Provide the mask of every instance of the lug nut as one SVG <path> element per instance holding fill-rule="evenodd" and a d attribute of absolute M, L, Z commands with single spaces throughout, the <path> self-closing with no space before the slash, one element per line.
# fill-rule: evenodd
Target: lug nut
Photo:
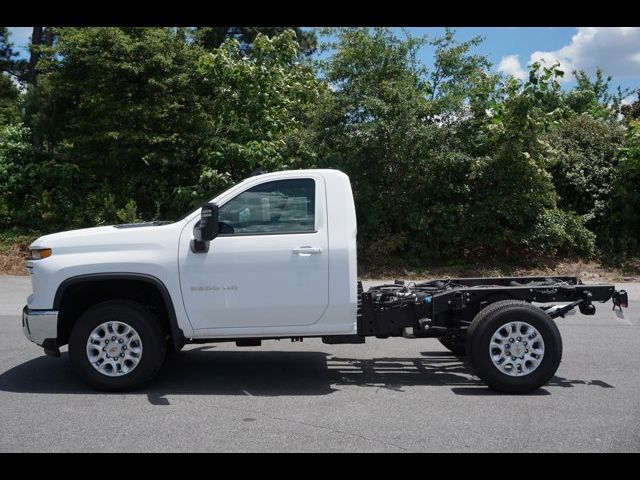
<path fill-rule="evenodd" d="M 121 352 L 120 357 L 124 357 L 124 353 L 122 353 Z"/>
<path fill-rule="evenodd" d="M 127 349 L 127 348 L 126 344 L 125 346 L 122 347 L 124 351 L 125 350 Z"/>
<path fill-rule="evenodd" d="M 526 346 L 528 345 L 528 342 L 527 343 L 526 341 L 522 343 Z"/>
<path fill-rule="evenodd" d="M 525 353 L 529 353 L 529 350 L 527 349 L 525 349 Z"/>
<path fill-rule="evenodd" d="M 512 344 L 515 340 L 513 338 L 510 338 L 509 340 Z"/>
<path fill-rule="evenodd" d="M 105 352 L 106 350 L 105 346 L 104 348 L 103 346 L 102 351 Z"/>
<path fill-rule="evenodd" d="M 520 342 L 521 341 L 521 337 L 517 337 L 517 341 Z"/>
<path fill-rule="evenodd" d="M 116 337 L 114 336 L 112 336 L 111 340 L 114 341 L 116 340 Z"/>
<path fill-rule="evenodd" d="M 118 342 L 118 343 L 122 344 L 123 343 L 123 339 L 119 339 Z"/>
<path fill-rule="evenodd" d="M 105 343 L 108 344 L 109 342 L 109 340 L 105 340 Z"/>
<path fill-rule="evenodd" d="M 515 358 L 517 357 L 513 356 L 511 357 L 512 361 L 515 361 L 517 359 Z"/>

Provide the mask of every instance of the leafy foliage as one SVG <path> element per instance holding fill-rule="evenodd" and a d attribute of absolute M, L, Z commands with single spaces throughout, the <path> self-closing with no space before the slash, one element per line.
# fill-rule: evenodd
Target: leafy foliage
<path fill-rule="evenodd" d="M 255 40 L 260 36 L 274 37 L 287 31 L 291 31 L 295 32 L 296 40 L 299 45 L 299 53 L 303 55 L 310 55 L 316 50 L 317 46 L 316 36 L 314 30 L 304 30 L 298 27 L 197 27 L 195 35 L 196 41 L 208 50 L 214 50 L 218 48 L 228 39 L 233 39 L 238 42 L 243 53 L 249 53 Z"/>
<path fill-rule="evenodd" d="M 234 39 L 227 40 L 218 50 L 200 57 L 196 65 L 196 72 L 200 79 L 198 94 L 203 100 L 206 135 L 202 140 L 199 151 L 200 174 L 197 184 L 190 189 L 184 188 L 179 191 L 198 199 L 237 182 L 258 166 L 271 170 L 293 168 L 308 161 L 314 154 L 298 138 L 305 110 L 319 98 L 321 87 L 313 72 L 307 65 L 297 62 L 299 50 L 292 30 L 272 38 L 260 35 L 253 43 L 250 57 L 244 56 L 239 42 Z"/>
<path fill-rule="evenodd" d="M 553 146 L 552 163 L 548 170 L 553 176 L 555 188 L 559 196 L 558 204 L 562 209 L 575 212 L 585 217 L 593 231 L 597 231 L 603 220 L 603 210 L 613 188 L 618 161 L 617 155 L 624 142 L 624 130 L 619 124 L 606 122 L 587 114 L 581 114 L 562 121 L 546 138 L 547 142 Z"/>
<path fill-rule="evenodd" d="M 619 161 L 615 170 L 612 190 L 605 207 L 604 218 L 600 231 L 600 240 L 604 253 L 609 256 L 620 256 L 626 253 L 637 256 L 640 249 L 640 121 L 632 120 L 626 133 L 625 146 L 618 151 Z"/>
<path fill-rule="evenodd" d="M 73 211 L 73 190 L 78 181 L 78 170 L 75 165 L 59 162 L 51 156 L 35 150 L 30 142 L 29 129 L 22 124 L 14 125 L 10 124 L 0 128 L 0 222 L 8 227 L 17 225 L 31 229 L 38 227 L 45 230 L 67 226 Z"/>
<path fill-rule="evenodd" d="M 575 88 L 561 89 L 562 72 L 558 65 L 532 64 L 524 82 L 496 75 L 486 57 L 477 53 L 480 37 L 459 43 L 453 29 L 436 38 L 398 35 L 388 28 L 346 28 L 321 30 L 331 38 L 322 45 L 324 55 L 314 62 L 307 57 L 316 47 L 315 32 L 285 27 L 119 28 L 46 28 L 50 40 L 37 45 L 37 82 L 17 84 L 26 75 L 10 75 L 10 68 L 24 73 L 26 65 L 17 61 L 6 29 L 0 28 L 0 189 L 0 229 L 13 232 L 31 230 L 48 231 L 101 224 L 175 218 L 243 178 L 258 166 L 273 170 L 318 167 L 338 168 L 350 175 L 356 202 L 361 259 L 380 263 L 393 256 L 408 262 L 487 259 L 523 260 L 540 256 L 638 254 L 640 223 L 640 127 L 637 120 L 637 102 L 624 106 L 628 91 L 612 91 L 610 76 L 574 72 Z M 418 62 L 418 50 L 426 46 L 435 53 L 432 68 Z"/>
<path fill-rule="evenodd" d="M 24 62 L 17 59 L 17 53 L 14 49 L 10 39 L 10 33 L 7 27 L 0 27 L 0 126 L 20 121 L 19 96 L 19 91 L 12 78 L 16 78 L 21 72 Z"/>
<path fill-rule="evenodd" d="M 202 52 L 189 44 L 179 30 L 167 28 L 64 28 L 57 31 L 58 41 L 44 68 L 48 73 L 40 78 L 39 86 L 42 102 L 38 114 L 34 115 L 33 124 L 56 157 L 78 166 L 83 177 L 89 204 L 87 211 L 113 210 L 122 207 L 132 198 L 136 201 L 142 214 L 148 216 L 170 214 L 174 187 L 193 181 L 197 174 L 194 168 L 202 138 L 206 136 L 206 116 L 202 101 L 196 93 L 200 81 L 195 68 Z M 109 215 L 105 218 L 78 218 L 78 222 L 113 221 L 114 217 Z"/>
<path fill-rule="evenodd" d="M 622 105 L 620 109 L 622 114 L 627 121 L 631 121 L 636 120 L 640 118 L 640 88 L 636 92 L 637 97 L 635 101 L 630 104 L 626 105 Z"/>
<path fill-rule="evenodd" d="M 18 52 L 15 50 L 10 38 L 10 32 L 8 27 L 0 27 L 0 73 L 10 75 L 17 78 L 22 76 L 26 67 L 26 61 L 18 58 Z"/>

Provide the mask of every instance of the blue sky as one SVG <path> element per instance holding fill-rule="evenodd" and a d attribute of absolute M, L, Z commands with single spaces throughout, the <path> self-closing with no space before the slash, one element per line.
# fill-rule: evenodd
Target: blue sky
<path fill-rule="evenodd" d="M 462 42 L 477 36 L 483 37 L 484 41 L 477 48 L 477 52 L 486 55 L 493 64 L 494 70 L 521 78 L 526 74 L 527 65 L 541 58 L 550 63 L 558 61 L 567 74 L 563 82 L 567 88 L 575 84 L 570 73 L 574 69 L 583 69 L 593 75 L 597 66 L 603 67 L 605 74 L 613 76 L 612 85 L 637 90 L 640 86 L 640 28 L 634 27 L 454 27 L 457 38 Z M 444 27 L 411 27 L 405 29 L 415 36 L 425 35 L 438 36 L 444 32 Z M 424 46 L 419 53 L 420 60 L 428 66 L 432 65 L 434 48 Z M 393 28 L 398 34 L 402 34 L 402 27 Z"/>
<path fill-rule="evenodd" d="M 640 88 L 640 27 L 461 27 L 455 29 L 460 40 L 467 40 L 478 35 L 484 36 L 484 42 L 478 48 L 478 52 L 487 55 L 494 65 L 495 70 L 522 78 L 528 64 L 541 57 L 550 62 L 559 61 L 567 73 L 574 69 L 584 69 L 592 74 L 597 66 L 601 66 L 607 74 L 613 76 L 613 85 L 636 89 Z M 11 29 L 13 43 L 26 55 L 26 47 L 31 31 L 31 27 L 17 27 Z M 407 29 L 414 36 L 427 34 L 432 36 L 441 35 L 445 28 L 435 27 L 412 27 Z M 428 66 L 432 64 L 433 52 L 432 48 L 424 47 L 420 53 L 420 59 Z M 572 86 L 571 75 L 567 76 L 566 86 Z M 395 31 L 401 32 L 399 26 Z"/>

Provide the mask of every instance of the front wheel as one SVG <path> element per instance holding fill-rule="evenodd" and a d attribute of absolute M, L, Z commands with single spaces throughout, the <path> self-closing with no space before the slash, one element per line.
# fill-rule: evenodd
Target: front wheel
<path fill-rule="evenodd" d="M 73 368 L 83 381 L 94 388 L 107 391 L 125 391 L 137 388 L 153 378 L 159 370 L 165 357 L 166 347 L 163 333 L 156 318 L 143 306 L 135 302 L 121 300 L 104 302 L 90 308 L 79 317 L 73 327 L 69 341 L 69 355 Z"/>
<path fill-rule="evenodd" d="M 542 310 L 525 302 L 507 301 L 487 307 L 477 315 L 468 329 L 467 352 L 478 376 L 491 388 L 497 391 L 507 393 L 526 393 L 536 390 L 549 381 L 558 369 L 562 355 L 562 342 L 560 333 L 554 321 Z"/>

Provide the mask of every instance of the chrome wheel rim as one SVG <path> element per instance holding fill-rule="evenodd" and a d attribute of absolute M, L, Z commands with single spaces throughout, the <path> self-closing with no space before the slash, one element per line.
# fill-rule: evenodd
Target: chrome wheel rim
<path fill-rule="evenodd" d="M 142 343 L 139 335 L 135 329 L 126 323 L 118 321 L 109 321 L 101 324 L 94 329 L 89 336 L 86 348 L 87 357 L 92 367 L 102 374 L 111 377 L 123 376 L 134 370 L 139 363 L 142 355 Z"/>
<path fill-rule="evenodd" d="M 545 348 L 542 336 L 536 328 L 526 322 L 514 321 L 500 326 L 492 336 L 489 348 L 489 354 L 494 365 L 498 370 L 507 375 L 516 377 L 528 375 L 538 368 L 544 357 Z"/>

